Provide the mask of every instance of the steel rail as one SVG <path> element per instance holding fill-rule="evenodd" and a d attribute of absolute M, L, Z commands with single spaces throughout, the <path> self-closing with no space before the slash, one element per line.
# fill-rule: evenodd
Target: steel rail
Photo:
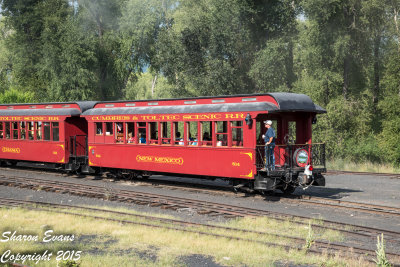
<path fill-rule="evenodd" d="M 158 206 L 165 208 L 174 209 L 189 208 L 196 209 L 198 214 L 203 214 L 229 216 L 241 217 L 248 216 L 267 216 L 282 221 L 294 218 L 299 218 L 305 220 L 313 219 L 305 216 L 291 216 L 286 214 L 261 210 L 245 207 L 240 207 L 226 204 L 222 204 L 184 198 L 175 197 L 125 190 L 109 190 L 99 186 L 89 186 L 67 182 L 52 181 L 44 179 L 27 180 L 27 178 L 21 177 L 10 177 L 0 176 L 0 184 L 15 185 L 24 188 L 31 188 L 55 192 L 75 194 L 74 195 L 95 197 L 103 199 L 112 200 L 143 205 Z M 335 230 L 349 235 L 366 236 L 375 239 L 377 235 L 382 233 L 386 235 L 388 241 L 397 241 L 400 236 L 399 232 L 373 228 L 349 224 L 343 224 L 332 221 L 324 220 L 324 222 L 330 224 L 324 226 L 312 224 L 314 228 Z M 339 229 L 336 227 L 347 227 L 357 228 L 356 232 L 351 230 Z M 307 226 L 308 224 L 304 222 L 293 222 L 297 224 Z"/>

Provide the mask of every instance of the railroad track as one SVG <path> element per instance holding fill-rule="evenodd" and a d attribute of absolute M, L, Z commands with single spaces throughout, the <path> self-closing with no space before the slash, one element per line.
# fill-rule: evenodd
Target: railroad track
<path fill-rule="evenodd" d="M 383 173 L 365 172 L 346 171 L 334 170 L 330 170 L 326 172 L 326 174 L 331 175 L 337 175 L 344 174 L 357 175 L 376 176 L 386 177 L 400 179 L 400 174 L 398 173 Z"/>
<path fill-rule="evenodd" d="M 283 221 L 290 220 L 299 225 L 308 227 L 308 223 L 297 220 L 300 219 L 305 221 L 313 218 L 302 216 L 292 216 L 282 213 L 268 211 L 244 207 L 223 204 L 184 198 L 153 194 L 127 190 L 108 189 L 97 185 L 86 185 L 77 183 L 56 181 L 44 179 L 30 179 L 23 177 L 7 177 L 0 174 L 0 185 L 10 186 L 61 193 L 68 193 L 74 195 L 98 198 L 113 201 L 123 202 L 175 210 L 182 209 L 190 209 L 195 211 L 199 214 L 206 214 L 210 216 L 238 217 L 251 216 L 264 216 Z M 343 224 L 328 220 L 324 220 L 325 225 L 323 226 L 316 224 L 311 225 L 313 228 L 322 229 L 329 229 L 342 232 L 344 235 L 351 236 L 367 237 L 375 241 L 377 235 L 384 233 L 387 242 L 392 242 L 396 244 L 400 244 L 400 232 L 392 231 L 349 224 Z"/>
<path fill-rule="evenodd" d="M 298 196 L 288 196 L 270 195 L 262 197 L 262 196 L 255 194 L 253 196 L 260 199 L 263 198 L 267 200 L 284 202 L 297 204 L 299 202 L 304 204 L 320 206 L 344 210 L 349 210 L 386 216 L 400 217 L 400 208 L 380 205 L 339 200 L 335 199 L 318 197 L 306 195 Z M 211 186 L 192 183 L 188 183 L 172 181 L 168 181 L 160 179 L 153 178 L 150 180 L 135 180 L 135 183 L 157 186 L 167 187 L 169 189 L 178 189 L 193 192 L 198 192 L 219 195 L 229 195 L 233 196 L 235 194 L 232 189 L 232 187 L 222 186 Z M 385 175 L 390 176 L 395 174 L 378 174 L 381 175 Z M 351 172 L 341 171 L 341 173 L 355 173 Z M 366 174 L 361 171 L 356 174 Z M 27 168 L 35 172 L 35 169 Z M 372 173 L 366 173 L 368 174 L 375 175 Z M 332 171 L 336 173 L 337 171 Z"/>
<path fill-rule="evenodd" d="M 297 204 L 298 203 L 305 203 L 311 205 L 323 206 L 337 209 L 350 210 L 367 213 L 383 215 L 384 216 L 389 216 L 400 217 L 400 208 L 395 207 L 356 202 L 340 200 L 336 199 L 319 197 L 308 195 L 299 195 L 301 196 L 294 195 L 290 196 L 284 195 L 276 195 L 278 194 L 262 196 L 254 193 L 253 198 L 264 199 L 270 201 L 277 201 Z M 218 195 L 228 195 L 232 196 L 238 194 L 230 190 L 231 188 L 221 186 L 218 188 L 209 187 L 205 185 L 199 185 L 195 184 L 161 180 L 153 180 L 139 181 L 140 184 L 151 184 L 155 186 L 164 186 L 169 189 L 180 189 L 188 191 L 213 194 Z M 188 187 L 189 186 L 193 186 L 194 188 Z"/>
<path fill-rule="evenodd" d="M 268 246 L 279 247 L 283 248 L 288 251 L 293 249 L 319 255 L 326 254 L 333 256 L 338 254 L 348 256 L 350 250 L 352 257 L 364 257 L 366 261 L 373 263 L 375 251 L 370 249 L 348 245 L 344 243 L 337 243 L 320 240 L 313 240 L 313 247 L 305 250 L 303 245 L 306 243 L 306 239 L 263 231 L 257 231 L 209 224 L 189 222 L 181 220 L 169 219 L 146 215 L 141 215 L 124 212 L 115 211 L 97 208 L 60 204 L 56 204 L 41 202 L 20 200 L 5 198 L 0 198 L 0 206 L 11 207 L 21 207 L 42 211 L 47 211 L 60 213 L 77 216 L 86 217 L 128 224 L 132 224 L 155 228 L 161 228 L 171 230 L 180 231 L 202 235 L 256 243 Z M 230 231 L 236 234 L 239 233 L 254 234 L 257 236 L 272 236 L 281 240 L 290 241 L 290 245 L 285 245 L 278 243 L 262 241 L 262 240 L 246 238 L 224 234 L 212 233 L 212 231 L 201 231 L 186 227 L 202 227 L 208 229 Z M 152 221 L 156 221 L 169 224 L 184 226 L 185 228 L 173 226 L 145 223 L 124 219 L 120 219 L 116 216 L 143 218 Z M 394 263 L 400 263 L 400 254 L 396 253 L 386 253 L 387 257 Z M 86 212 L 98 212 L 111 214 L 112 218 L 95 215 L 90 215 Z M 72 209 L 77 210 L 81 210 L 87 213 L 70 212 Z"/>

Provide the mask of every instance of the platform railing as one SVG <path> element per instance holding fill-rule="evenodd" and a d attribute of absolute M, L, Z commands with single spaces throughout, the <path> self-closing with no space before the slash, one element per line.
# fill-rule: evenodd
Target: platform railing
<path fill-rule="evenodd" d="M 315 143 L 313 144 L 294 144 L 276 145 L 274 149 L 275 163 L 275 169 L 286 169 L 301 168 L 308 164 L 312 165 L 315 168 L 326 168 L 325 153 L 325 143 Z M 257 169 L 261 169 L 265 167 L 266 158 L 265 157 L 265 145 L 256 145 L 256 163 Z M 296 160 L 296 156 L 300 150 L 304 150 L 308 152 L 308 157 L 305 163 L 299 164 Z"/>
<path fill-rule="evenodd" d="M 70 157 L 76 157 L 87 156 L 88 151 L 87 150 L 87 136 L 83 135 L 77 135 L 75 136 L 71 136 L 70 139 L 70 149 L 69 147 L 70 153 Z"/>

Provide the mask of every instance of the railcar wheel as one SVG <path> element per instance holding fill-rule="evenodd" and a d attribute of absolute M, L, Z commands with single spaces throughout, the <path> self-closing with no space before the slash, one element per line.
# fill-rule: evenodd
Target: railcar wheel
<path fill-rule="evenodd" d="M 8 161 L 8 165 L 9 163 L 11 167 L 15 167 L 17 165 L 17 161 Z"/>
<path fill-rule="evenodd" d="M 131 180 L 135 178 L 136 177 L 135 173 L 131 172 L 126 172 L 122 174 L 122 176 L 124 179 Z"/>
<path fill-rule="evenodd" d="M 285 195 L 289 195 L 293 193 L 297 187 L 292 185 L 288 185 L 285 187 L 287 188 L 281 189 Z"/>

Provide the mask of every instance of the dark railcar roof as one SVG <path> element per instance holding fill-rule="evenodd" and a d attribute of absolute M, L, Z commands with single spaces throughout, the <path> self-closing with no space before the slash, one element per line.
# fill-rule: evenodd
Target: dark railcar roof
<path fill-rule="evenodd" d="M 77 116 L 90 109 L 94 107 L 97 102 L 93 101 L 79 101 L 75 102 L 67 102 L 45 103 L 34 103 L 12 104 L 4 104 L 0 105 L 2 107 L 17 107 L 12 109 L 6 108 L 8 109 L 0 109 L 0 116 L 61 116 Z M 78 105 L 79 109 L 72 107 L 68 107 L 46 108 L 47 105 L 73 105 L 71 104 Z M 35 106 L 35 108 L 18 108 L 22 106 Z"/>
<path fill-rule="evenodd" d="M 160 106 L 145 106 L 123 107 L 95 107 L 84 112 L 83 115 L 107 115 L 130 114 L 165 114 L 188 113 L 221 112 L 235 112 L 258 111 L 268 111 L 269 113 L 288 112 L 292 112 L 296 111 L 301 112 L 305 112 L 326 113 L 326 110 L 315 104 L 313 102 L 308 95 L 291 93 L 270 93 L 268 94 L 238 95 L 229 96 L 207 97 L 190 98 L 170 99 L 149 100 L 127 101 L 116 101 L 98 102 L 98 104 L 111 103 L 136 103 L 149 102 L 153 103 L 157 101 L 162 102 Z M 207 99 L 224 98 L 256 97 L 258 96 L 270 96 L 274 98 L 278 105 L 277 107 L 273 102 L 262 101 L 258 101 L 243 103 L 225 103 L 203 104 L 196 104 L 190 105 L 167 103 L 171 101 Z"/>
<path fill-rule="evenodd" d="M 309 96 L 303 94 L 287 93 L 269 93 L 268 95 L 272 96 L 277 102 L 279 106 L 279 110 L 282 111 L 303 111 L 307 112 L 326 113 L 326 110 L 321 107 L 313 102 Z"/>

